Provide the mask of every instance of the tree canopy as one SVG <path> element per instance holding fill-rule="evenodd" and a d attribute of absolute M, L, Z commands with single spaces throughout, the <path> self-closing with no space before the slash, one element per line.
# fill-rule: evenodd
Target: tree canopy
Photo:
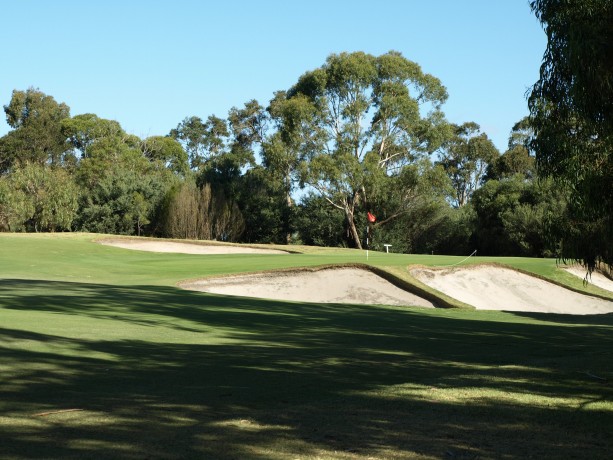
<path fill-rule="evenodd" d="M 13 165 L 24 165 L 28 163 L 43 164 L 49 162 L 57 165 L 62 159 L 63 154 L 69 149 L 68 141 L 61 131 L 61 121 L 69 116 L 69 108 L 66 104 L 56 102 L 53 97 L 45 94 L 37 89 L 30 88 L 25 91 L 14 90 L 9 104 L 4 106 L 7 124 L 14 129 L 0 139 L 0 173 L 9 171 Z"/>
<path fill-rule="evenodd" d="M 447 96 L 446 90 L 438 79 L 422 72 L 419 65 L 403 57 L 400 53 L 393 51 L 377 57 L 361 52 L 332 54 L 322 67 L 304 74 L 286 95 L 298 110 L 300 122 L 287 123 L 284 127 L 300 132 L 308 131 L 309 135 L 304 139 L 286 132 L 285 139 L 290 139 L 288 148 L 302 153 L 301 181 L 315 189 L 330 205 L 344 212 L 348 231 L 355 247 L 362 248 L 361 236 L 357 226 L 356 212 L 365 211 L 385 182 L 397 180 L 397 185 L 402 187 L 401 169 L 422 154 L 432 152 L 440 146 L 449 130 L 440 109 Z M 403 210 L 395 210 L 389 217 L 400 215 Z"/>
<path fill-rule="evenodd" d="M 586 0 L 579 2 L 555 0 L 533 0 L 531 6 L 537 17 L 543 24 L 548 40 L 540 72 L 540 78 L 533 87 L 529 100 L 532 127 L 535 132 L 530 146 L 535 152 L 540 173 L 554 177 L 571 191 L 567 218 L 557 226 L 562 239 L 562 257 L 579 259 L 592 271 L 600 261 L 613 266 L 613 26 L 613 2 L 609 0 Z"/>

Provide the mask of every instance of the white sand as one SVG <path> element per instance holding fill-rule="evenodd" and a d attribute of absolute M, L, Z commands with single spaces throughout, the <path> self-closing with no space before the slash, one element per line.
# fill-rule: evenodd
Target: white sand
<path fill-rule="evenodd" d="M 460 268 L 446 269 L 417 268 L 410 271 L 412 275 L 429 286 L 478 309 L 571 314 L 580 315 L 609 313 L 613 312 L 613 301 L 606 300 L 581 294 L 540 279 L 505 268 L 490 266 L 473 266 Z"/>
<path fill-rule="evenodd" d="M 594 271 L 588 279 L 588 282 L 596 286 L 609 291 L 613 292 L 613 281 L 600 272 Z M 578 266 L 572 266 L 563 268 L 568 272 L 585 280 L 586 272 L 587 272 L 585 268 Z"/>
<path fill-rule="evenodd" d="M 212 278 L 181 284 L 182 288 L 219 294 L 316 303 L 333 303 L 376 304 L 385 305 L 435 307 L 431 302 L 401 289 L 386 280 L 367 270 L 352 268 L 339 268 L 314 271 L 304 271 L 284 272 L 276 274 L 255 274 L 218 278 Z"/>
<path fill-rule="evenodd" d="M 203 254 L 287 254 L 287 252 L 279 250 L 254 248 L 242 246 L 218 245 L 209 245 L 188 243 L 146 240 L 118 239 L 106 239 L 104 240 L 99 240 L 98 243 L 111 246 L 127 249 L 163 253 Z"/>

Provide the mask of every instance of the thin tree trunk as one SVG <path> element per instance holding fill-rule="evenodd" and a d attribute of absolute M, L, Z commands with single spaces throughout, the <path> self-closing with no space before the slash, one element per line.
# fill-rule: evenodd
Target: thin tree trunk
<path fill-rule="evenodd" d="M 362 243 L 354 219 L 354 211 L 353 206 L 351 206 L 347 203 L 345 207 L 345 211 L 347 222 L 352 239 L 353 238 L 355 245 L 357 249 L 362 249 Z"/>
<path fill-rule="evenodd" d="M 293 203 L 290 192 L 288 191 L 286 195 L 287 205 L 290 210 L 293 206 Z M 288 231 L 288 232 L 286 235 L 286 244 L 291 244 L 291 238 L 292 236 L 290 231 Z"/>

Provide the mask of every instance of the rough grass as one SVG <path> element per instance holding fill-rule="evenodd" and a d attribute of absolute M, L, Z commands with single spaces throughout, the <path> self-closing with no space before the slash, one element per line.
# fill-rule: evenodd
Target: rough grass
<path fill-rule="evenodd" d="M 269 459 L 468 458 L 610 458 L 613 426 L 613 315 L 583 316 L 508 313 L 451 309 L 438 310 L 374 306 L 306 304 L 228 297 L 184 291 L 173 286 L 179 280 L 207 275 L 337 263 L 364 262 L 361 252 L 316 250 L 312 254 L 205 256 L 155 254 L 117 249 L 91 244 L 92 235 L 0 235 L 0 457 L 5 459 L 92 458 L 164 459 L 169 458 Z M 369 262 L 400 274 L 408 264 L 447 264 L 462 259 L 372 254 Z M 554 261 L 515 259 L 502 261 L 517 267 L 565 282 Z"/>

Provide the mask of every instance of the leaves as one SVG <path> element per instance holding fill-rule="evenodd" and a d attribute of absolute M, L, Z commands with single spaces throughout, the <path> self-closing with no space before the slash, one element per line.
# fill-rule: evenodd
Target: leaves
<path fill-rule="evenodd" d="M 582 261 L 591 272 L 600 261 L 613 267 L 613 193 L 613 80 L 613 28 L 613 1 L 587 0 L 580 2 L 562 2 L 551 0 L 533 0 L 530 6 L 544 26 L 548 41 L 541 68 L 540 77 L 533 87 L 529 100 L 530 124 L 535 131 L 529 146 L 536 152 L 537 167 L 541 173 L 555 178 L 562 187 L 569 187 L 571 191 L 567 221 L 559 222 L 563 236 L 562 257 Z"/>
<path fill-rule="evenodd" d="M 422 73 L 420 67 L 397 52 L 393 51 L 378 57 L 361 52 L 332 54 L 321 68 L 305 73 L 287 93 L 279 93 L 271 104 L 271 114 L 279 120 L 281 139 L 296 158 L 301 158 L 300 175 L 301 183 L 312 187 L 320 193 L 329 204 L 344 212 L 356 247 L 362 247 L 353 215 L 382 189 L 382 183 L 388 180 L 421 155 L 438 147 L 447 133 L 444 118 L 438 109 L 447 97 L 446 91 L 437 78 Z M 421 114 L 426 107 L 431 110 L 431 114 Z"/>
<path fill-rule="evenodd" d="M 31 163 L 43 164 L 47 162 L 57 164 L 61 162 L 63 154 L 69 150 L 69 145 L 61 131 L 61 121 L 69 117 L 69 107 L 65 104 L 56 102 L 53 97 L 49 96 L 34 88 L 30 88 L 25 91 L 14 90 L 9 104 L 4 106 L 7 122 L 14 130 L 10 132 L 0 140 L 0 173 L 9 171 L 13 165 L 21 166 Z"/>

